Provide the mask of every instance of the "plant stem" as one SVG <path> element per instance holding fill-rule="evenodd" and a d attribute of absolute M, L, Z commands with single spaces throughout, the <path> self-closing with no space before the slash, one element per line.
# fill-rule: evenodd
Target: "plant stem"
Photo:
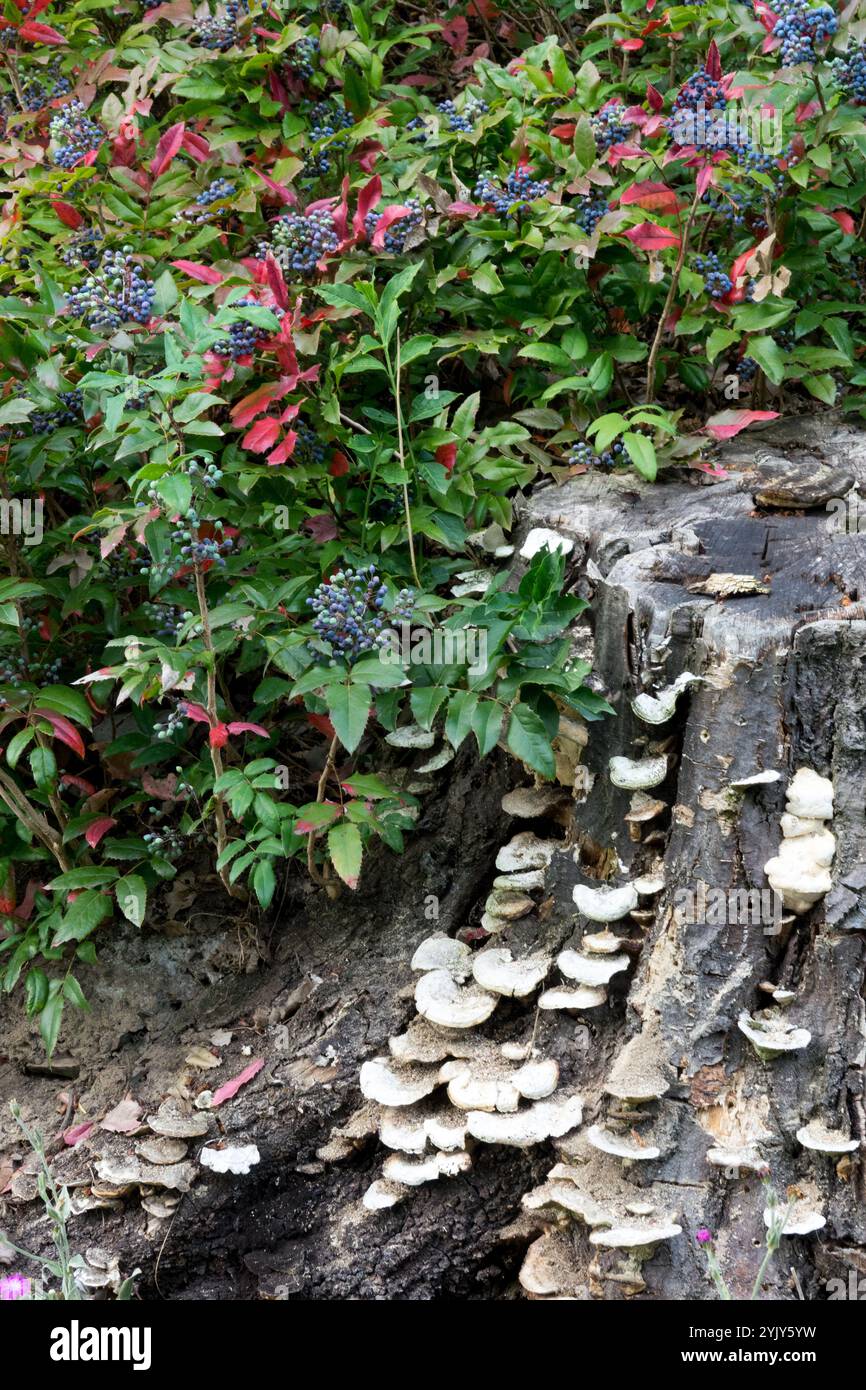
<path fill-rule="evenodd" d="M 335 735 L 331 742 L 317 788 L 316 803 L 319 804 L 323 801 L 328 779 L 334 768 L 337 749 L 339 745 L 339 738 Z M 308 871 L 312 880 L 319 885 L 323 885 L 327 876 L 324 872 L 320 874 L 315 862 L 315 831 L 309 831 L 307 839 L 307 863 Z"/>
<path fill-rule="evenodd" d="M 211 729 L 219 723 L 216 694 L 216 657 L 210 625 L 203 570 L 197 560 L 194 567 L 197 599 L 202 630 L 203 645 L 208 655 L 206 675 L 207 681 L 207 702 L 206 706 Z M 214 810 L 217 840 L 217 853 L 220 857 L 228 845 L 224 800 L 221 793 L 214 791 Z M 229 881 L 228 865 L 217 871 L 226 891 L 233 898 L 244 899 L 246 895 L 240 886 Z M 223 772 L 221 750 L 213 745 L 209 740 L 209 749 L 215 781 L 221 777 Z"/>
<path fill-rule="evenodd" d="M 400 334 L 399 327 L 396 332 L 396 367 L 393 385 L 397 423 L 398 439 L 398 455 L 402 473 L 405 473 L 405 458 L 403 438 L 402 411 L 400 396 L 401 375 Z M 416 587 L 420 589 L 421 585 L 417 568 L 409 500 L 408 484 L 405 480 L 402 485 L 408 546 L 413 577 Z"/>
<path fill-rule="evenodd" d="M 646 404 L 652 403 L 655 396 L 655 379 L 657 362 L 666 323 L 677 291 L 679 279 L 687 251 L 691 231 L 701 198 L 701 193 L 696 189 L 683 232 L 678 256 L 672 276 L 670 285 L 652 345 L 648 363 L 646 386 Z"/>

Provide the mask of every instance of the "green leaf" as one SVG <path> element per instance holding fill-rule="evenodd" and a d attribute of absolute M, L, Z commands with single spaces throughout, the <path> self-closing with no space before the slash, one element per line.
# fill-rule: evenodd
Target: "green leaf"
<path fill-rule="evenodd" d="M 410 706 L 414 717 L 419 725 L 426 730 L 431 730 L 437 713 L 447 696 L 448 692 L 443 686 L 419 686 L 412 690 L 410 696 Z"/>
<path fill-rule="evenodd" d="M 480 757 L 485 757 L 496 745 L 499 739 L 504 712 L 502 706 L 492 700 L 481 700 L 473 713 L 471 724 L 478 746 Z"/>
<path fill-rule="evenodd" d="M 52 940 L 52 946 L 57 947 L 69 941 L 81 941 L 93 931 L 106 917 L 111 915 L 111 903 L 108 897 L 96 891 L 89 890 L 81 893 L 67 909 L 60 926 Z"/>
<path fill-rule="evenodd" d="M 647 436 L 629 431 L 622 436 L 627 451 L 639 474 L 649 481 L 654 481 L 657 474 L 657 459 L 654 444 Z"/>
<path fill-rule="evenodd" d="M 748 351 L 750 356 L 756 361 L 767 377 L 775 385 L 780 385 L 785 378 L 785 357 L 782 351 L 772 338 L 767 336 L 750 337 Z"/>
<path fill-rule="evenodd" d="M 58 991 L 47 1000 L 40 1013 L 39 1020 L 40 1033 L 47 1056 L 51 1058 L 56 1047 L 62 1022 L 64 1003 L 59 981 L 53 981 L 51 986 L 58 985 Z"/>
<path fill-rule="evenodd" d="M 259 859 L 251 876 L 251 883 L 257 899 L 263 909 L 268 908 L 273 898 L 276 887 L 276 876 L 271 859 Z"/>
<path fill-rule="evenodd" d="M 118 880 L 115 886 L 115 891 L 118 904 L 125 917 L 137 927 L 141 927 L 144 921 L 147 902 L 147 885 L 142 877 L 132 874 Z"/>
<path fill-rule="evenodd" d="M 718 355 L 728 347 L 737 342 L 741 335 L 733 330 L 721 328 L 716 328 L 711 333 L 707 341 L 705 350 L 708 361 L 713 362 Z"/>
<path fill-rule="evenodd" d="M 57 766 L 56 759 L 50 748 L 37 747 L 30 753 L 29 762 L 34 782 L 39 789 L 51 789 L 57 782 Z"/>
<path fill-rule="evenodd" d="M 545 727 L 540 717 L 527 705 L 519 703 L 512 708 L 506 736 L 507 747 L 526 765 L 546 778 L 551 779 L 555 776 L 555 759 Z"/>
<path fill-rule="evenodd" d="M 360 832 L 356 825 L 346 820 L 331 828 L 328 834 L 328 849 L 331 860 L 340 878 L 353 890 L 357 887 L 362 859 L 362 842 Z"/>
<path fill-rule="evenodd" d="M 63 686 L 49 686 L 39 691 L 39 705 L 61 714 L 90 730 L 92 723 L 92 711 L 82 692 Z"/>
<path fill-rule="evenodd" d="M 335 731 L 346 750 L 351 753 L 356 749 L 364 733 L 371 706 L 370 687 L 347 684 L 334 684 L 326 687 L 325 694 L 329 715 Z"/>
<path fill-rule="evenodd" d="M 455 749 L 459 747 L 471 730 L 473 717 L 480 697 L 474 691 L 462 690 L 454 694 L 450 700 L 445 725 L 445 736 Z"/>

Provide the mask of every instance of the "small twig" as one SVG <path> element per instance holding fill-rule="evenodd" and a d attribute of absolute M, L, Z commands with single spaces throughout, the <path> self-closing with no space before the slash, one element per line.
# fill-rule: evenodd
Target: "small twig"
<path fill-rule="evenodd" d="M 648 363 L 646 386 L 646 403 L 650 404 L 654 400 L 656 367 L 665 327 L 676 293 L 688 246 L 691 231 L 701 198 L 701 193 L 696 189 L 683 232 L 677 261 L 672 275 L 671 282 L 653 342 Z"/>

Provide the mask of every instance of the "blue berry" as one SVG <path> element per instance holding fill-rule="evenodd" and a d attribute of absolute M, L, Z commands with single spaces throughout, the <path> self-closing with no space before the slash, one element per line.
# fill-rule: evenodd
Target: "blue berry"
<path fill-rule="evenodd" d="M 236 361 L 252 355 L 260 344 L 268 340 L 272 335 L 268 329 L 259 327 L 245 320 L 236 320 L 229 325 L 228 338 L 221 340 L 214 344 L 212 350 L 217 356 L 228 357 Z M 237 309 L 256 305 L 256 300 L 247 297 L 235 301 L 230 307 Z M 280 318 L 284 311 L 275 308 L 273 312 Z"/>
<path fill-rule="evenodd" d="M 501 216 L 516 215 L 530 202 L 544 197 L 549 189 L 549 180 L 533 180 L 527 168 L 521 167 L 508 175 L 503 186 L 492 180 L 490 176 L 482 175 L 477 181 L 474 191 L 474 197 L 491 206 Z"/>
<path fill-rule="evenodd" d="M 313 631 L 331 647 L 332 654 L 351 663 L 366 652 L 372 651 L 383 642 L 386 623 L 383 611 L 387 597 L 387 588 L 379 576 L 375 564 L 356 570 L 349 567 L 333 575 L 329 582 L 320 584 L 306 603 L 314 612 Z M 393 612 L 394 619 L 408 621 L 413 611 L 414 595 L 410 589 L 402 589 L 397 596 Z"/>
<path fill-rule="evenodd" d="M 783 67 L 813 63 L 816 59 L 815 47 L 824 43 L 837 32 L 838 24 L 837 16 L 829 5 L 821 4 L 812 9 L 807 0 L 778 0 L 774 7 L 778 17 L 773 29 L 773 36 L 781 40 L 780 55 Z"/>
<path fill-rule="evenodd" d="M 695 257 L 695 268 L 698 273 L 703 276 L 705 288 L 713 299 L 721 299 L 733 289 L 733 283 L 726 271 L 722 269 L 719 257 L 716 253 Z"/>
<path fill-rule="evenodd" d="M 866 104 L 866 44 L 849 50 L 845 55 L 834 60 L 831 65 L 834 80 L 846 96 L 856 105 Z"/>
<path fill-rule="evenodd" d="M 322 258 L 334 252 L 340 243 L 330 214 L 323 209 L 307 214 L 292 212 L 278 219 L 271 225 L 271 239 L 269 243 L 260 243 L 257 256 L 262 259 L 271 251 L 283 269 L 294 271 L 300 276 L 307 277 L 314 275 Z"/>
<path fill-rule="evenodd" d="M 453 100 L 448 100 L 438 103 L 437 109 L 443 115 L 447 117 L 450 131 L 469 133 L 473 130 L 478 118 L 488 111 L 488 104 L 482 99 L 468 91 L 465 98 L 462 110 L 458 111 Z"/>
<path fill-rule="evenodd" d="M 99 266 L 80 286 L 69 293 L 67 302 L 70 313 L 83 319 L 87 327 L 100 333 L 113 333 L 125 323 L 147 324 L 151 318 L 156 291 L 153 281 L 147 279 L 133 259 L 133 248 L 125 245 L 120 251 L 106 250 Z"/>
<path fill-rule="evenodd" d="M 399 254 L 403 251 L 405 242 L 411 230 L 421 225 L 423 218 L 423 210 L 418 199 L 411 199 L 404 205 L 411 209 L 410 213 L 391 225 L 384 235 L 384 250 L 391 254 Z M 372 240 L 381 213 L 374 211 L 367 214 L 365 221 L 365 229 L 368 239 Z"/>
<path fill-rule="evenodd" d="M 620 103 L 612 103 L 591 118 L 592 130 L 599 153 L 604 153 L 614 145 L 627 142 L 631 134 L 631 127 L 624 119 L 625 107 Z"/>
<path fill-rule="evenodd" d="M 73 98 L 51 120 L 49 129 L 51 138 L 57 146 L 53 161 L 63 169 L 71 169 L 89 153 L 99 148 L 106 135 L 102 128 L 88 117 L 82 104 L 78 98 Z"/>

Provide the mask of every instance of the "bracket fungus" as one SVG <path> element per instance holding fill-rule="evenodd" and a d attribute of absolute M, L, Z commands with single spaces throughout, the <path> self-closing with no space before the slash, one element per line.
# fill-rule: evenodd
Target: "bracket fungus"
<path fill-rule="evenodd" d="M 473 1028 L 486 1021 L 497 1006 L 499 996 L 488 992 L 475 984 L 460 985 L 447 970 L 434 970 L 422 975 L 415 988 L 415 1002 L 419 1013 L 430 1022 L 437 1026 L 449 1029 Z"/>
<path fill-rule="evenodd" d="M 611 931 L 604 931 L 584 935 L 581 940 L 581 947 L 592 955 L 609 955 L 616 954 L 620 949 L 624 940 Z"/>
<path fill-rule="evenodd" d="M 618 1055 L 603 1088 L 606 1093 L 622 1101 L 629 1106 L 641 1105 L 662 1097 L 671 1088 L 658 1052 L 660 1045 L 654 1033 L 647 1030 L 632 1037 Z"/>
<path fill-rule="evenodd" d="M 260 1152 L 255 1144 L 249 1145 L 223 1148 L 205 1147 L 200 1154 L 200 1161 L 203 1166 L 217 1173 L 249 1174 L 251 1167 L 260 1163 Z"/>
<path fill-rule="evenodd" d="M 389 1107 L 399 1107 L 413 1104 L 429 1095 L 440 1084 L 438 1066 L 418 1063 L 395 1065 L 389 1058 L 379 1057 L 364 1062 L 361 1067 L 359 1082 L 362 1095 L 367 1099 Z"/>
<path fill-rule="evenodd" d="M 652 1161 L 660 1156 L 660 1149 L 651 1144 L 645 1144 L 638 1137 L 628 1134 L 612 1132 L 601 1125 L 595 1125 L 586 1130 L 586 1138 L 593 1147 L 600 1151 L 623 1159 L 627 1165 L 637 1161 Z"/>
<path fill-rule="evenodd" d="M 457 979 L 466 979 L 472 970 L 471 952 L 470 947 L 465 943 L 442 933 L 437 933 L 424 939 L 415 950 L 410 963 L 410 968 L 415 971 L 447 970 Z"/>
<path fill-rule="evenodd" d="M 582 1102 L 580 1096 L 567 1094 L 552 1100 L 538 1101 L 523 1110 L 509 1114 L 474 1111 L 468 1113 L 467 1124 L 469 1134 L 480 1142 L 522 1148 L 534 1146 L 550 1138 L 562 1137 L 579 1126 L 582 1120 Z"/>
<path fill-rule="evenodd" d="M 525 831 L 517 834 L 504 846 L 500 849 L 495 862 L 498 870 L 503 873 L 518 871 L 547 869 L 555 851 L 560 847 L 557 841 L 542 841 L 531 832 Z"/>
<path fill-rule="evenodd" d="M 782 840 L 777 855 L 768 860 L 764 867 L 770 887 L 780 896 L 785 907 L 797 915 L 807 911 L 833 887 L 830 871 L 836 848 L 835 838 L 823 823 L 833 817 L 833 784 L 809 768 L 800 768 L 791 781 L 786 794 L 786 812 L 781 819 Z"/>
<path fill-rule="evenodd" d="M 826 1224 L 826 1219 L 812 1197 L 804 1197 L 789 1203 L 784 1215 L 784 1220 L 780 1234 L 787 1236 L 807 1235 L 822 1229 Z M 779 1208 L 766 1207 L 763 1213 L 764 1224 L 770 1229 L 779 1219 Z"/>
<path fill-rule="evenodd" d="M 615 888 L 592 889 L 583 885 L 576 885 L 573 890 L 573 900 L 579 912 L 593 922 L 607 923 L 620 920 L 639 905 L 638 890 L 631 883 Z"/>
<path fill-rule="evenodd" d="M 654 1221 L 650 1219 L 637 1220 L 606 1229 L 599 1229 L 591 1232 L 589 1239 L 591 1244 L 611 1249 L 631 1251 L 646 1251 L 648 1256 L 660 1242 L 670 1240 L 682 1233 L 682 1227 L 669 1219 L 659 1218 Z"/>
<path fill-rule="evenodd" d="M 622 789 L 635 791 L 651 789 L 661 784 L 666 779 L 668 768 L 668 760 L 666 756 L 660 755 L 633 760 L 623 756 L 612 757 L 609 761 L 609 777 L 612 784 Z"/>
<path fill-rule="evenodd" d="M 510 950 L 502 948 L 485 949 L 475 955 L 472 964 L 472 972 L 476 983 L 486 990 L 505 997 L 522 998 L 532 993 L 545 979 L 551 967 L 550 957 L 536 955 L 528 956 L 515 960 Z"/>
<path fill-rule="evenodd" d="M 779 1010 L 771 1009 L 757 1015 L 743 1011 L 738 1018 L 738 1028 L 749 1040 L 761 1060 L 768 1061 L 780 1056 L 806 1048 L 811 1041 L 811 1033 L 790 1023 Z"/>
<path fill-rule="evenodd" d="M 766 1171 L 766 1162 L 753 1144 L 741 1143 L 724 1147 L 719 1145 L 712 1147 L 707 1151 L 706 1158 L 709 1164 L 729 1171 L 758 1172 Z"/>
<path fill-rule="evenodd" d="M 856 1151 L 860 1146 L 860 1141 L 841 1130 L 833 1130 L 817 1120 L 813 1120 L 796 1131 L 796 1138 L 802 1147 L 822 1154 L 834 1156 Z"/>
<path fill-rule="evenodd" d="M 570 794 L 564 788 L 547 784 L 537 787 L 519 787 L 505 794 L 501 803 L 502 809 L 507 815 L 520 819 L 531 819 L 551 817 L 568 805 L 571 800 Z"/>
<path fill-rule="evenodd" d="M 580 986 L 574 987 L 560 986 L 551 988 L 543 992 L 538 1001 L 538 1009 L 545 1011 L 564 1011 L 575 1012 L 598 1007 L 606 1003 L 608 996 L 606 988 L 599 986 Z"/>
<path fill-rule="evenodd" d="M 673 717 L 679 695 L 692 684 L 699 682 L 702 678 L 686 670 L 670 685 L 659 691 L 656 697 L 644 692 L 631 701 L 631 707 L 636 717 L 643 722 L 653 725 L 664 724 Z"/>
<path fill-rule="evenodd" d="M 630 964 L 628 955 L 586 955 L 567 948 L 557 956 L 557 966 L 563 975 L 579 984 L 592 987 L 607 985 L 614 974 L 626 970 Z"/>

